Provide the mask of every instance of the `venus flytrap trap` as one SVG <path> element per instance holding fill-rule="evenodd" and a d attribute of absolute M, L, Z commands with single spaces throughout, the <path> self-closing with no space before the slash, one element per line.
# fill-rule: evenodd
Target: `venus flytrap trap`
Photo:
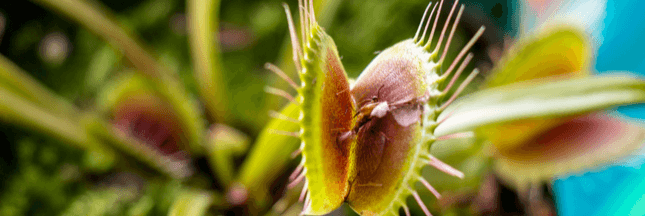
<path fill-rule="evenodd" d="M 585 109 L 585 103 L 576 103 L 578 111 L 557 113 L 540 118 L 534 117 L 530 119 L 514 120 L 481 127 L 477 131 L 493 144 L 494 169 L 498 175 L 521 193 L 527 193 L 529 189 L 556 176 L 571 173 L 601 165 L 605 165 L 630 154 L 641 147 L 645 141 L 645 128 L 641 125 L 637 125 L 600 112 Z M 574 89 L 566 92 L 585 91 L 577 97 L 589 101 L 603 101 L 603 103 L 631 103 L 642 100 L 644 92 L 643 81 L 626 75 L 592 78 L 589 63 L 593 61 L 589 49 L 590 45 L 581 30 L 566 26 L 547 26 L 531 37 L 523 38 L 512 48 L 494 71 L 486 83 L 485 87 L 508 86 L 525 81 L 528 85 L 543 82 L 548 78 L 552 81 L 576 83 L 583 80 Z M 606 108 L 607 104 L 598 103 L 594 105 Z M 561 109 L 567 107 L 567 103 L 560 103 Z M 545 93 L 555 90 L 542 88 Z M 566 102 L 574 102 L 578 99 L 570 99 Z M 593 83 L 599 84 L 593 88 Z M 567 44 L 566 48 L 560 45 Z"/>
<path fill-rule="evenodd" d="M 191 161 L 189 141 L 185 135 L 189 128 L 183 127 L 179 123 L 179 115 L 171 109 L 169 104 L 160 97 L 149 80 L 138 74 L 130 73 L 119 77 L 105 86 L 99 93 L 97 100 L 98 110 L 109 118 L 112 127 L 98 123 L 94 130 L 101 137 L 109 138 L 116 137 L 112 142 L 122 150 L 137 155 L 146 162 L 168 174 L 178 178 L 184 178 L 190 176 L 195 171 Z M 132 140 L 124 143 L 120 140 Z"/>
<path fill-rule="evenodd" d="M 339 134 L 352 128 L 353 105 L 349 90 L 349 83 L 332 39 L 316 24 L 313 8 L 313 2 L 299 4 L 300 11 L 302 47 L 299 47 L 299 43 L 293 22 L 290 21 L 290 32 L 293 49 L 294 61 L 299 72 L 301 84 L 298 90 L 299 94 L 297 102 L 300 108 L 300 116 L 299 116 L 302 158 L 302 170 L 290 185 L 291 186 L 306 178 L 303 191 L 308 190 L 310 195 L 305 195 L 305 207 L 303 211 L 307 214 L 325 214 L 339 207 L 349 191 L 349 181 L 351 169 L 347 167 L 350 163 L 350 151 L 353 144 L 350 140 L 337 140 Z"/>
<path fill-rule="evenodd" d="M 474 70 L 451 96 L 447 92 L 453 87 L 456 79 L 473 56 L 465 54 L 483 32 L 483 26 L 464 47 L 445 72 L 440 74 L 440 67 L 445 63 L 446 55 L 459 20 L 463 12 L 463 5 L 457 14 L 449 34 L 445 35 L 458 2 L 454 3 L 435 46 L 431 46 L 443 2 L 435 3 L 422 32 L 423 18 L 415 38 L 403 41 L 381 52 L 360 75 L 352 88 L 352 94 L 357 102 L 372 98 L 386 103 L 390 113 L 377 120 L 378 113 L 372 112 L 373 120 L 364 126 L 363 131 L 358 134 L 358 146 L 355 153 L 357 158 L 357 174 L 347 201 L 352 208 L 361 214 L 368 215 L 378 215 L 397 214 L 401 207 L 407 213 L 406 198 L 411 195 L 426 213 L 430 215 L 415 189 L 415 183 L 419 182 L 439 198 L 439 194 L 420 174 L 421 169 L 428 165 L 454 176 L 463 178 L 463 174 L 429 154 L 429 148 L 435 140 L 447 138 L 434 136 L 434 129 L 438 124 L 437 117 L 463 90 L 478 72 Z M 426 43 L 425 35 L 436 7 L 437 13 Z M 445 81 L 449 81 L 444 89 L 439 88 Z M 448 79 L 452 72 L 456 72 L 452 79 Z M 442 99 L 449 95 L 447 101 Z M 446 44 L 442 43 L 446 37 Z M 459 64 L 466 55 L 464 61 Z"/>

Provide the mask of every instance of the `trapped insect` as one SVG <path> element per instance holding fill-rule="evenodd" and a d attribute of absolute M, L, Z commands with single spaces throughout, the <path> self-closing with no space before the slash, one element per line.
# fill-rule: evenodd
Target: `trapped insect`
<path fill-rule="evenodd" d="M 372 98 L 361 103 L 354 117 L 355 125 L 351 130 L 343 133 L 339 138 L 340 142 L 350 138 L 355 139 L 357 134 L 366 127 L 366 125 L 374 118 L 382 118 L 389 112 L 393 114 L 398 124 L 405 127 L 409 126 L 409 125 L 419 121 L 421 116 L 421 112 L 423 109 L 423 104 L 426 103 L 429 97 L 427 93 L 425 97 L 404 99 L 397 101 L 388 101 L 379 95 L 385 85 L 381 85 L 376 95 L 372 96 Z"/>

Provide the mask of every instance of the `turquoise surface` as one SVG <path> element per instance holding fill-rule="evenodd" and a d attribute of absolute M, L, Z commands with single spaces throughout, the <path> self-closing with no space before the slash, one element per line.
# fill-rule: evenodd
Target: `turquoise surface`
<path fill-rule="evenodd" d="M 645 169 L 640 167 L 644 165 L 643 158 L 642 154 L 611 166 L 587 172 L 564 177 L 554 181 L 554 190 L 558 214 L 563 216 L 594 215 L 645 215 Z M 645 15 L 641 12 L 645 6 L 645 1 L 629 0 L 608 1 L 606 11 L 602 33 L 604 40 L 598 50 L 597 61 L 595 67 L 597 71 L 609 71 L 604 73 L 613 73 L 610 71 L 631 71 L 645 78 Z M 645 104 L 620 107 L 615 110 L 629 117 L 645 120 Z"/>

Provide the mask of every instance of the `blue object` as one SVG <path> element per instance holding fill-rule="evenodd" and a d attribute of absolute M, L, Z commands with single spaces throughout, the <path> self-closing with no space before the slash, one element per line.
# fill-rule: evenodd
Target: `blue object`
<path fill-rule="evenodd" d="M 641 168 L 644 160 L 637 160 L 630 164 L 622 163 L 581 174 L 576 174 L 556 180 L 553 185 L 558 213 L 563 216 L 594 215 L 645 215 L 645 169 Z M 645 18 L 640 10 L 645 9 L 645 1 L 632 0 L 610 1 L 607 4 L 602 34 L 604 39 L 598 51 L 595 69 L 604 73 L 612 73 L 612 71 L 629 71 L 645 77 Z M 617 111 L 632 118 L 645 119 L 645 104 L 618 107 Z"/>
<path fill-rule="evenodd" d="M 619 165 L 615 165 L 610 167 L 581 174 L 577 174 L 554 181 L 554 190 L 558 215 L 565 216 L 575 216 L 584 215 L 588 216 L 599 215 L 635 215 L 628 213 L 638 200 L 631 198 L 631 192 L 626 190 L 633 184 L 636 178 L 635 184 L 644 183 L 643 178 L 645 173 L 633 167 L 628 167 Z M 642 194 L 645 188 L 641 188 L 640 193 Z M 636 214 L 640 216 L 645 214 Z"/>
<path fill-rule="evenodd" d="M 639 170 L 628 176 L 622 177 L 618 177 L 623 179 L 622 183 L 616 185 L 616 189 L 608 198 L 604 205 L 600 208 L 598 212 L 607 215 L 613 214 L 614 215 L 645 215 L 645 172 Z"/>

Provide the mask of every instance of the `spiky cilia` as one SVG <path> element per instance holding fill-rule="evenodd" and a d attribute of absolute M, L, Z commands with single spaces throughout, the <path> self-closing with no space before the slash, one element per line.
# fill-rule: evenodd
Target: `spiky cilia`
<path fill-rule="evenodd" d="M 289 82 L 299 92 L 297 97 L 284 95 L 284 91 L 268 91 L 292 99 L 300 108 L 300 131 L 296 134 L 302 141 L 299 152 L 302 156 L 302 162 L 291 177 L 293 186 L 304 180 L 305 184 L 301 198 L 305 200 L 303 214 L 321 215 L 330 212 L 346 202 L 361 215 L 398 215 L 400 207 L 409 215 L 406 198 L 412 195 L 426 214 L 430 215 L 415 189 L 414 184 L 419 181 L 436 196 L 441 196 L 420 174 L 422 168 L 429 165 L 454 176 L 463 177 L 462 173 L 430 155 L 429 150 L 433 142 L 442 138 L 434 136 L 434 129 L 442 122 L 437 118 L 478 73 L 475 69 L 452 95 L 447 95 L 457 79 L 472 58 L 472 54 L 465 55 L 484 31 L 483 26 L 464 47 L 444 73 L 439 72 L 446 59 L 447 52 L 464 8 L 463 4 L 452 21 L 458 2 L 454 3 L 436 43 L 432 46 L 443 2 L 428 5 L 414 38 L 403 41 L 381 52 L 360 75 L 351 88 L 333 41 L 317 24 L 313 10 L 313 1 L 299 1 L 301 31 L 299 40 L 287 5 L 285 9 L 288 17 L 294 60 L 301 82 L 300 86 L 295 85 L 285 74 L 271 64 L 267 67 Z M 445 88 L 440 89 L 451 75 L 455 71 Z M 445 34 L 452 20 L 451 33 Z M 432 21 L 432 27 L 428 33 Z"/>

